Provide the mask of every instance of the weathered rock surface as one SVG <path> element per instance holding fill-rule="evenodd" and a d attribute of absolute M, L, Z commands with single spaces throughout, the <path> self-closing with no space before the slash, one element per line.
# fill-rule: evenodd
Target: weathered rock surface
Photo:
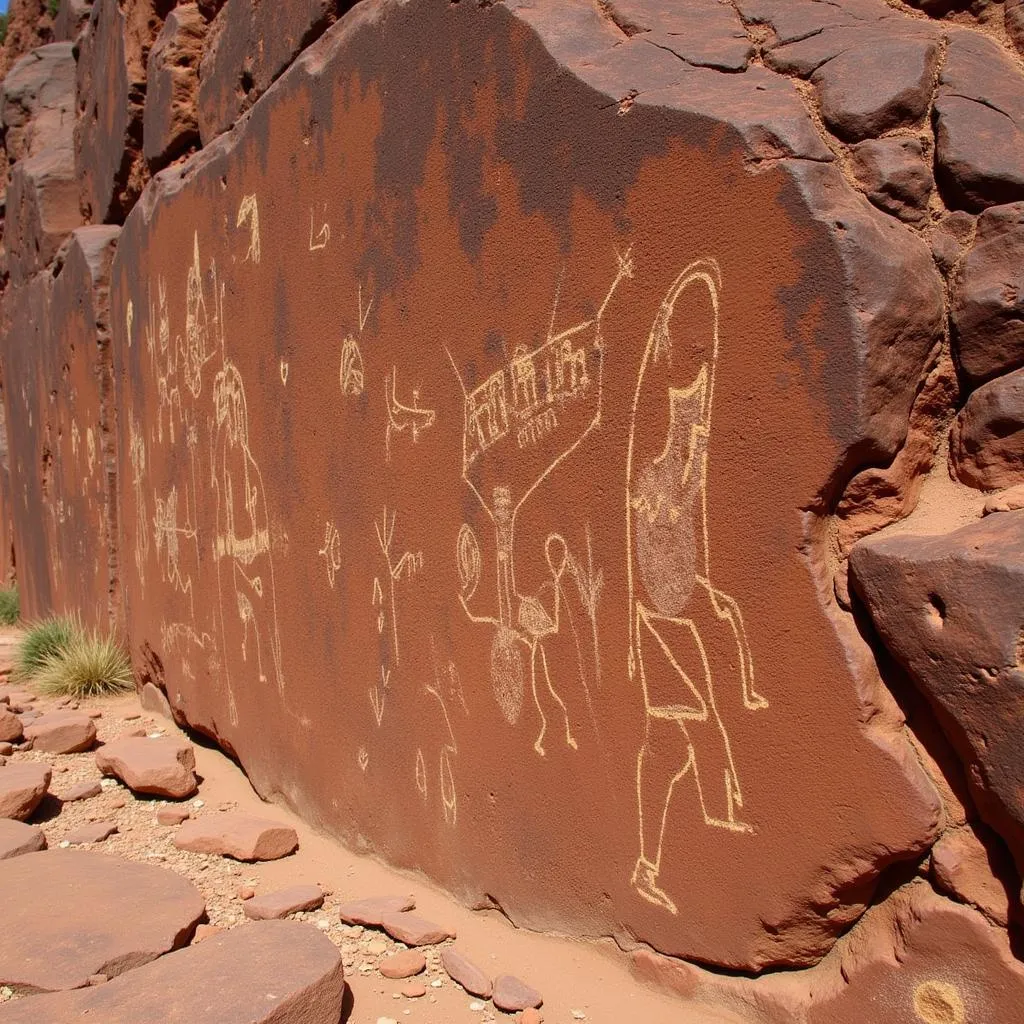
<path fill-rule="evenodd" d="M 969 380 L 975 385 L 1024 364 L 1024 273 L 1019 256 L 1024 240 L 1024 201 L 986 209 L 977 220 L 976 240 L 953 286 L 952 321 L 958 360 Z"/>
<path fill-rule="evenodd" d="M 23 734 L 23 726 L 20 717 L 5 708 L 0 708 L 0 741 L 11 743 L 20 741 Z"/>
<path fill-rule="evenodd" d="M 102 793 L 102 786 L 98 780 L 88 780 L 73 784 L 66 792 L 61 795 L 61 800 L 66 803 L 79 801 L 92 798 Z"/>
<path fill-rule="evenodd" d="M 0 900 L 6 920 L 18 922 L 18 927 L 0 930 L 0 983 L 22 991 L 55 991 L 85 986 L 90 976 L 101 973 L 113 978 L 187 943 L 196 924 L 205 913 L 204 899 L 193 885 L 174 871 L 82 851 L 51 850 L 18 857 L 8 862 L 0 873 Z M 47 904 L 60 912 L 39 913 L 40 894 L 45 892 Z"/>
<path fill-rule="evenodd" d="M 173 719 L 170 705 L 164 692 L 151 683 L 145 683 L 139 694 L 140 704 L 143 710 L 169 719 Z"/>
<path fill-rule="evenodd" d="M 240 115 L 262 94 L 303 48 L 313 42 L 333 20 L 338 7 L 337 0 L 294 0 L 285 5 L 266 0 L 228 0 L 211 25 L 210 41 L 202 60 L 198 101 L 198 121 L 203 143 L 208 144 L 213 137 L 231 127 Z"/>
<path fill-rule="evenodd" d="M 1018 51 L 1024 55 L 1024 3 L 1020 0 L 1006 0 L 1004 7 L 1004 23 L 1007 34 Z"/>
<path fill-rule="evenodd" d="M 174 844 L 180 849 L 196 852 L 229 856 L 242 861 L 275 860 L 293 853 L 299 844 L 294 828 L 276 821 L 234 812 L 206 814 L 184 822 L 174 837 Z"/>
<path fill-rule="evenodd" d="M 414 949 L 408 949 L 387 957 L 378 963 L 378 970 L 383 977 L 393 980 L 400 980 L 412 977 L 426 970 L 426 960 L 423 954 Z"/>
<path fill-rule="evenodd" d="M 950 440 L 950 461 L 956 477 L 970 486 L 986 490 L 1000 490 L 1024 483 L 1024 368 L 986 383 L 973 393 L 954 423 Z"/>
<path fill-rule="evenodd" d="M 244 901 L 242 905 L 245 916 L 253 920 L 264 920 L 281 919 L 300 911 L 315 910 L 323 904 L 324 894 L 317 885 L 297 885 L 285 889 L 258 895 Z"/>
<path fill-rule="evenodd" d="M 135 203 L 148 177 L 138 141 L 142 134 L 143 106 L 146 84 L 146 56 L 161 25 L 157 0 L 95 0 L 87 23 L 78 44 L 77 87 L 79 117 L 75 127 L 75 163 L 81 186 L 81 206 L 93 223 L 121 222 Z"/>
<path fill-rule="evenodd" d="M 41 715 L 25 728 L 25 738 L 32 740 L 34 749 L 57 754 L 68 754 L 88 750 L 94 745 L 97 734 L 95 722 L 83 711 L 53 711 Z"/>
<path fill-rule="evenodd" d="M 932 170 L 919 139 L 898 136 L 864 141 L 853 147 L 850 152 L 853 171 L 869 198 L 875 205 L 907 222 L 922 223 L 927 215 L 928 199 L 933 186 Z"/>
<path fill-rule="evenodd" d="M 181 807 L 170 806 L 160 808 L 157 812 L 156 819 L 160 825 L 175 826 L 179 825 L 190 817 L 190 810 L 186 807 Z"/>
<path fill-rule="evenodd" d="M 60 0 L 60 4 L 53 28 L 54 39 L 59 42 L 64 41 L 75 42 L 88 20 L 93 0 Z"/>
<path fill-rule="evenodd" d="M 951 206 L 974 210 L 1024 199 L 1024 92 L 1020 70 L 1004 49 L 994 40 L 980 33 L 952 31 L 933 108 L 936 125 L 936 176 Z"/>
<path fill-rule="evenodd" d="M 296 922 L 261 922 L 235 928 L 124 974 L 98 987 L 19 1000 L 0 1006 L 0 1021 L 4 1024 L 37 1024 L 41 1021 L 89 1020 L 90 1024 L 275 1024 L 338 1024 L 342 1011 L 344 979 L 340 952 L 316 928 Z"/>
<path fill-rule="evenodd" d="M 898 891 L 882 905 L 872 909 L 846 943 L 841 960 L 843 980 L 832 993 L 816 998 L 808 1015 L 808 1024 L 856 1024 L 883 1020 L 897 1024 L 967 1024 L 974 1021 L 1013 1021 L 1024 999 L 1024 966 L 1013 956 L 1005 932 L 993 927 L 977 912 L 937 896 L 926 883 L 915 883 Z"/>
<path fill-rule="evenodd" d="M 0 120 L 4 133 L 4 144 L 9 164 L 36 155 L 49 146 L 69 143 L 73 136 L 75 112 L 75 63 L 71 43 L 54 43 L 33 50 L 14 65 L 3 79 L 0 89 Z"/>
<path fill-rule="evenodd" d="M 339 908 L 339 918 L 344 923 L 369 927 L 380 928 L 385 917 L 391 915 L 415 910 L 415 900 L 410 897 L 370 897 L 344 903 Z"/>
<path fill-rule="evenodd" d="M 3 860 L 46 849 L 47 844 L 45 835 L 40 828 L 23 822 L 0 816 L 0 860 Z"/>
<path fill-rule="evenodd" d="M 973 905 L 992 920 L 1005 927 L 1009 921 L 1011 903 L 1018 903 L 1017 893 L 1009 893 L 1004 879 L 1014 878 L 1012 863 L 997 837 L 982 825 L 974 827 L 968 826 L 946 832 L 931 851 L 931 875 L 937 887 L 960 901 Z"/>
<path fill-rule="evenodd" d="M 127 622 L 137 661 L 169 693 L 177 714 L 234 751 L 262 793 L 280 795 L 402 866 L 416 866 L 459 892 L 490 893 L 516 921 L 604 935 L 623 927 L 658 950 L 743 970 L 816 962 L 860 914 L 882 869 L 924 853 L 938 832 L 940 806 L 860 639 L 832 602 L 824 516 L 858 468 L 889 464 L 906 441 L 911 405 L 944 334 L 943 286 L 926 243 L 847 184 L 793 82 L 759 66 L 732 75 L 694 64 L 618 26 L 593 4 L 404 5 L 358 4 L 186 170 L 168 167 L 127 220 L 117 253 L 112 308 L 119 451 L 131 453 L 118 492 L 126 542 L 122 570 Z M 672 399 L 712 393 L 715 415 L 702 494 L 674 528 L 655 461 L 666 445 Z M 683 672 L 717 709 L 689 728 L 701 766 L 669 785 L 688 764 L 686 735 L 646 702 L 689 700 Z M 346 623 L 325 641 L 297 611 L 314 591 L 333 603 L 363 587 L 378 603 L 345 601 Z M 319 678 L 364 679 L 345 720 L 313 713 Z M 567 342 L 577 369 L 554 398 L 542 382 L 558 380 L 547 331 Z M 674 592 L 694 551 L 711 567 L 715 585 Z M 517 591 L 504 597 L 498 579 L 510 543 Z M 507 496 L 516 509 L 514 537 L 495 527 Z M 698 618 L 710 677 L 683 621 Z M 322 523 L 302 516 L 291 498 L 300 472 L 303 509 L 322 509 Z M 232 48 L 227 4 L 215 59 Z M 346 487 L 310 467 L 345 466 Z M 794 852 L 792 821 L 814 838 Z M 658 18 L 687 18 L 689 9 L 665 4 Z M 681 425 L 677 455 L 684 465 L 691 436 Z M 702 41 L 684 33 L 668 40 L 681 51 Z M 424 711 L 417 679 L 437 690 Z M 725 881 L 750 880 L 741 899 Z M 488 827 L 459 827 L 479 811 Z M 166 328 L 167 350 L 146 346 Z M 546 837 L 522 853 L 522 834 Z M 179 537 L 172 567 L 164 540 Z M 507 764 L 523 774 L 510 791 Z"/>
<path fill-rule="evenodd" d="M 493 991 L 493 983 L 489 976 L 453 946 L 446 946 L 441 951 L 441 964 L 448 975 L 464 989 L 469 993 L 483 999 L 489 999 Z"/>
<path fill-rule="evenodd" d="M 539 1007 L 543 1004 L 543 999 L 540 993 L 515 976 L 504 974 L 497 977 L 494 982 L 492 997 L 495 1007 L 508 1013 Z"/>
<path fill-rule="evenodd" d="M 177 157 L 199 141 L 198 119 L 196 107 L 199 82 L 198 72 L 206 33 L 206 22 L 196 3 L 183 3 L 170 12 L 149 54 L 147 70 L 147 86 L 144 113 L 143 153 L 151 169 L 157 169 L 169 160 Z"/>
<path fill-rule="evenodd" d="M 0 767 L 0 818 L 11 818 L 24 821 L 31 815 L 47 793 L 52 773 L 49 766 L 33 762 L 13 763 Z"/>
<path fill-rule="evenodd" d="M 116 776 L 135 792 L 180 799 L 190 796 L 199 788 L 195 773 L 195 755 L 191 744 L 185 740 L 166 736 L 157 738 L 133 737 L 114 740 L 96 751 L 96 764 L 103 774 Z"/>
<path fill-rule="evenodd" d="M 392 938 L 409 946 L 433 945 L 455 937 L 455 933 L 438 924 L 412 912 L 386 914 L 382 919 L 381 926 Z"/>
<path fill-rule="evenodd" d="M 73 830 L 65 836 L 65 841 L 73 845 L 79 845 L 99 843 L 104 841 L 112 835 L 118 832 L 118 826 L 116 822 L 110 821 L 100 821 L 89 823 Z"/>
<path fill-rule="evenodd" d="M 1020 869 L 1024 867 L 1024 766 L 1019 755 L 1024 741 L 1024 723 L 1016 707 L 1024 680 L 1020 643 L 1024 619 L 1024 512 L 995 514 L 947 535 L 931 537 L 897 536 L 865 539 L 854 548 L 850 562 L 854 582 L 884 643 L 934 707 L 945 732 L 965 765 L 972 791 L 983 819 L 1005 839 Z"/>

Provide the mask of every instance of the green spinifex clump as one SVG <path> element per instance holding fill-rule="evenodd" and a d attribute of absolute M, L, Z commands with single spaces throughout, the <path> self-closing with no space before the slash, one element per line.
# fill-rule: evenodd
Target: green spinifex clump
<path fill-rule="evenodd" d="M 47 696 L 71 696 L 77 698 L 86 698 L 130 692 L 135 688 L 130 661 L 122 646 L 112 637 L 103 637 L 96 633 L 89 634 L 79 631 L 72 638 L 69 644 L 60 651 L 46 658 L 36 673 L 35 680 L 37 689 Z"/>
<path fill-rule="evenodd" d="M 42 667 L 48 660 L 58 656 L 68 648 L 77 636 L 81 636 L 81 630 L 73 619 L 63 616 L 51 616 L 29 625 L 28 629 L 17 650 L 14 671 L 14 675 L 17 679 L 26 680 L 34 678 Z"/>

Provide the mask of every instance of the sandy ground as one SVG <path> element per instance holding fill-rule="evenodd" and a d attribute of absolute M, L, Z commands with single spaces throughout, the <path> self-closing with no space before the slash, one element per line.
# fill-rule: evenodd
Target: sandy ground
<path fill-rule="evenodd" d="M 457 1024 L 515 1019 L 462 991 L 439 966 L 439 947 L 426 947 L 427 971 L 417 979 L 427 987 L 427 995 L 413 999 L 400 994 L 404 982 L 386 980 L 376 968 L 380 959 L 405 947 L 382 932 L 343 925 L 337 916 L 337 905 L 350 899 L 381 895 L 415 895 L 418 912 L 456 931 L 458 948 L 493 977 L 504 972 L 516 975 L 544 994 L 543 1019 L 549 1024 L 589 1021 L 605 1024 L 710 1024 L 719 1017 L 643 986 L 630 975 L 624 956 L 610 943 L 581 942 L 517 929 L 496 911 L 469 911 L 421 878 L 401 874 L 368 857 L 352 853 L 285 810 L 262 802 L 238 767 L 217 751 L 196 745 L 197 773 L 201 778 L 200 792 L 187 803 L 193 817 L 229 808 L 286 821 L 297 830 L 301 845 L 296 853 L 279 861 L 253 864 L 177 850 L 171 842 L 176 829 L 157 824 L 156 813 L 166 801 L 136 796 L 115 780 L 104 780 L 101 796 L 62 805 L 59 798 L 77 782 L 101 778 L 92 752 L 58 756 L 35 751 L 14 752 L 11 761 L 43 761 L 53 766 L 51 793 L 30 821 L 41 826 L 51 848 L 58 847 L 73 830 L 90 821 L 116 821 L 119 831 L 104 842 L 87 847 L 103 853 L 161 865 L 187 877 L 204 893 L 210 924 L 233 928 L 245 922 L 238 890 L 249 885 L 259 894 L 302 883 L 318 883 L 328 894 L 321 910 L 294 915 L 315 924 L 340 948 L 351 993 L 349 1024 L 378 1024 L 381 1018 L 416 1024 Z M 149 735 L 178 732 L 172 721 L 142 712 L 135 696 L 82 702 L 81 710 L 98 711 L 98 740 L 107 741 L 142 727 Z M 5 662 L 18 633 L 0 629 L 0 666 Z M 35 704 L 41 712 L 57 703 L 39 698 Z M 31 685 L 15 687 L 31 694 Z"/>

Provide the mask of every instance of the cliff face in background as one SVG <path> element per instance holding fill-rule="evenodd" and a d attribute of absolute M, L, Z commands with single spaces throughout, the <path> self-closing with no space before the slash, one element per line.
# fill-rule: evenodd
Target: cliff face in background
<path fill-rule="evenodd" d="M 64 2 L 52 19 L 39 5 L 13 3 L 0 102 L 7 170 L 0 367 L 8 450 L 0 481 L 0 554 L 14 562 L 26 615 L 69 609 L 126 636 L 139 677 L 164 688 L 177 717 L 235 753 L 262 794 L 290 805 L 350 844 L 431 876 L 471 905 L 499 906 L 517 924 L 619 940 L 643 976 L 732 1007 L 752 1021 L 1009 1022 L 1024 1002 L 1019 923 L 1024 847 L 1024 718 L 1024 416 L 1021 254 L 1024 249 L 1024 7 L 801 0 L 443 3 L 430 0 L 161 2 Z"/>

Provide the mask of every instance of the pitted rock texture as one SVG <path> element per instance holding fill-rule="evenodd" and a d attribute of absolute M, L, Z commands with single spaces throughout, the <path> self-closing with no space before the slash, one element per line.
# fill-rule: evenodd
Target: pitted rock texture
<path fill-rule="evenodd" d="M 162 25 L 158 0 L 95 0 L 87 24 L 78 43 L 77 90 L 79 116 L 75 129 L 75 163 L 81 186 L 81 206 L 91 223 L 121 222 L 138 198 L 147 179 L 146 163 L 140 150 L 146 81 L 146 57 Z"/>
<path fill-rule="evenodd" d="M 151 169 L 157 169 L 199 141 L 198 121 L 196 108 L 199 83 L 199 65 L 203 53 L 207 24 L 197 4 L 185 3 L 171 11 L 153 45 L 148 58 L 146 96 L 144 114 L 143 153 Z"/>
<path fill-rule="evenodd" d="M 340 953 L 324 935 L 310 925 L 293 922 L 259 922 L 211 936 L 200 943 L 168 955 L 99 986 L 72 992 L 38 996 L 0 1006 L 0 1021 L 4 1024 L 38 1024 L 40 1020 L 63 1021 L 86 1019 L 95 1024 L 234 1024 L 337 1024 L 341 1016 L 345 985 Z"/>
<path fill-rule="evenodd" d="M 198 99 L 198 121 L 203 143 L 208 144 L 215 136 L 231 127 L 242 113 L 261 95 L 302 50 L 316 39 L 333 21 L 339 8 L 346 9 L 352 3 L 338 0 L 291 0 L 286 4 L 265 0 L 227 0 L 211 26 L 209 43 L 202 61 Z"/>
<path fill-rule="evenodd" d="M 589 4 L 439 5 L 362 3 L 304 54 L 235 127 L 188 165 L 163 172 L 125 223 L 116 260 L 112 313 L 118 417 L 127 624 L 137 666 L 166 687 L 179 715 L 234 750 L 262 792 L 292 795 L 346 837 L 358 833 L 397 865 L 416 866 L 475 900 L 489 892 L 516 921 L 604 935 L 622 926 L 659 950 L 745 970 L 814 963 L 860 914 L 883 867 L 922 855 L 937 834 L 941 809 L 864 646 L 821 585 L 831 554 L 822 524 L 792 509 L 828 510 L 857 467 L 889 464 L 905 444 L 912 405 L 944 336 L 943 285 L 927 244 L 846 182 L 793 82 L 759 65 L 731 74 L 679 58 L 695 39 L 671 26 L 693 12 L 675 7 L 633 33 Z M 345 721 L 310 712 L 326 677 L 359 680 Z M 310 597 L 347 614 L 328 642 L 298 610 Z M 899 102 L 880 104 L 885 125 L 918 116 Z M 703 471 L 676 494 L 691 448 Z M 796 818 L 814 839 L 794 853 L 790 826 Z M 925 62 L 933 38 L 927 25 L 910 33 Z M 323 466 L 343 467 L 351 506 Z M 545 842 L 524 852 L 516 836 L 541 831 Z M 480 812 L 488 828 L 464 830 L 464 815 Z M 750 881 L 741 900 L 725 884 L 735 876 Z M 426 712 L 413 679 L 430 687 Z"/>
<path fill-rule="evenodd" d="M 955 475 L 963 482 L 973 487 L 989 490 L 1000 490 L 1024 483 L 1024 368 L 991 381 L 974 392 L 955 421 L 951 436 L 950 458 Z"/>
<path fill-rule="evenodd" d="M 899 890 L 884 904 L 871 910 L 842 951 L 841 965 L 843 981 L 832 995 L 819 994 L 807 1016 L 808 1024 L 861 1024 L 868 1020 L 885 1020 L 887 1024 L 950 1024 L 957 1022 L 999 1022 L 1013 1020 L 1024 1000 L 1024 966 L 1013 956 L 1005 932 L 992 926 L 976 911 L 941 898 L 927 884 L 918 882 Z"/>
<path fill-rule="evenodd" d="M 204 899 L 190 882 L 167 869 L 81 851 L 51 850 L 13 858 L 0 870 L 0 898 L 6 918 L 20 922 L 18 927 L 0 931 L 0 982 L 16 990 L 42 992 L 81 988 L 91 975 L 104 974 L 111 978 L 148 962 L 187 943 L 205 911 Z M 53 913 L 38 914 L 40 893 L 45 893 Z"/>
<path fill-rule="evenodd" d="M 70 43 L 54 43 L 34 50 L 19 60 L 4 77 L 0 91 L 0 119 L 4 133 L 4 144 L 8 161 L 12 164 L 25 157 L 34 156 L 49 146 L 63 142 L 66 146 L 73 137 L 75 110 L 75 61 Z"/>
<path fill-rule="evenodd" d="M 953 282 L 952 320 L 957 358 L 963 371 L 974 385 L 1024 365 L 1024 273 L 1019 256 L 1024 243 L 1024 201 L 986 209 L 977 220 L 975 242 Z"/>
<path fill-rule="evenodd" d="M 855 585 L 882 640 L 936 710 L 939 721 L 965 765 L 972 792 L 984 820 L 1002 836 L 1016 859 L 1018 870 L 1024 869 L 1024 764 L 1020 759 L 1024 727 L 1015 702 L 1024 682 L 1020 640 L 1024 622 L 1024 512 L 998 513 L 946 535 L 931 537 L 900 536 L 869 538 L 855 546 L 850 562 Z"/>

